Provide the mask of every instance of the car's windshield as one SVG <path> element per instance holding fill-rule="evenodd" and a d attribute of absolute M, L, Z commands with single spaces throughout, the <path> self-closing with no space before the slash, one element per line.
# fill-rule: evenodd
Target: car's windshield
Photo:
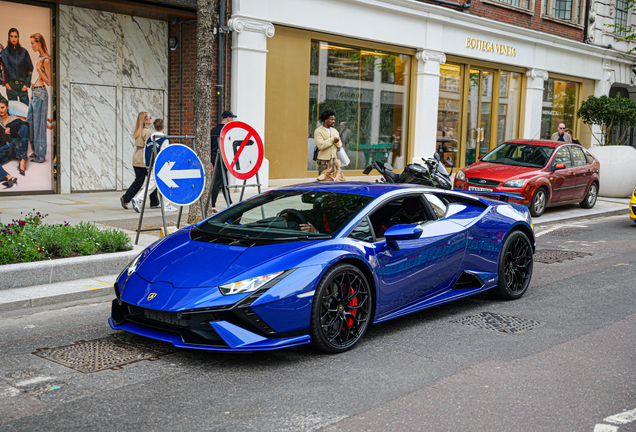
<path fill-rule="evenodd" d="M 237 239 L 257 239 L 270 241 L 286 241 L 328 238 L 335 236 L 359 211 L 372 201 L 373 197 L 341 193 L 306 191 L 273 191 L 240 203 L 202 223 L 197 229 L 206 233 Z"/>
<path fill-rule="evenodd" d="M 481 160 L 485 162 L 528 167 L 541 168 L 547 164 L 554 150 L 554 147 L 549 147 L 529 144 L 515 143 L 503 143 L 482 158 Z"/>

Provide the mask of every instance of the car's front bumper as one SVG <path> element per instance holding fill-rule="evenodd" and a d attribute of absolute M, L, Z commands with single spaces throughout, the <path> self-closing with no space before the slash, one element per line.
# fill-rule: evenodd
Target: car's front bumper
<path fill-rule="evenodd" d="M 247 322 L 254 320 L 254 331 L 249 330 L 240 325 L 235 316 L 213 311 L 209 313 L 179 314 L 145 309 L 115 299 L 112 304 L 112 314 L 108 324 L 114 329 L 122 330 L 139 335 L 171 343 L 175 346 L 181 348 L 199 349 L 221 351 L 251 351 L 280 349 L 310 343 L 310 338 L 308 334 L 291 334 L 285 337 L 268 338 L 257 333 L 259 326 L 266 325 L 256 317 L 246 317 Z M 226 319 L 231 319 L 234 323 Z"/>

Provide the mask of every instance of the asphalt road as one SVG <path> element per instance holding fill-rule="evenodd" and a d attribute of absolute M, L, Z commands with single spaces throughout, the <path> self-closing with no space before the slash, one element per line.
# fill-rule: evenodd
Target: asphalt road
<path fill-rule="evenodd" d="M 190 351 L 167 354 L 154 361 L 139 361 L 117 369 L 85 374 L 32 354 L 38 348 L 57 347 L 113 335 L 106 322 L 110 306 L 109 301 L 39 309 L 0 315 L 0 430 L 12 431 L 59 430 L 112 430 L 317 431 L 588 431 L 593 432 L 636 431 L 636 225 L 625 216 L 543 227 L 537 219 L 537 250 L 573 251 L 590 254 L 551 264 L 536 262 L 531 288 L 522 299 L 507 303 L 482 296 L 429 310 L 371 328 L 357 349 L 338 355 L 326 355 L 305 347 L 266 353 L 237 355 Z M 484 311 L 536 322 L 536 327 L 515 335 L 453 322 Z"/>

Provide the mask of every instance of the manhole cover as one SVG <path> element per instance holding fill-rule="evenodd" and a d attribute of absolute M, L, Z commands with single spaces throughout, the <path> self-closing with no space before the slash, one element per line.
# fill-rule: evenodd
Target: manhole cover
<path fill-rule="evenodd" d="M 520 318 L 508 316 L 487 312 L 482 312 L 470 316 L 459 319 L 452 322 L 468 325 L 473 327 L 506 333 L 515 334 L 530 330 L 536 327 L 543 325 L 543 323 L 536 321 Z"/>
<path fill-rule="evenodd" d="M 554 230 L 554 231 L 549 232 L 548 235 L 567 237 L 572 235 L 576 235 L 587 231 L 593 231 L 590 229 L 571 227 L 562 227 L 564 228 L 559 228 Z"/>
<path fill-rule="evenodd" d="M 591 255 L 590 253 L 570 251 L 558 250 L 549 250 L 546 249 L 542 250 L 536 250 L 534 257 L 534 261 L 543 263 L 550 264 L 587 256 Z"/>
<path fill-rule="evenodd" d="M 79 341 L 70 345 L 53 348 L 43 348 L 36 350 L 33 354 L 84 373 L 90 373 L 110 369 L 119 369 L 124 365 L 144 360 L 154 360 L 163 355 L 178 351 L 173 345 L 155 341 L 132 335 L 115 335 L 108 337 L 90 341 Z"/>

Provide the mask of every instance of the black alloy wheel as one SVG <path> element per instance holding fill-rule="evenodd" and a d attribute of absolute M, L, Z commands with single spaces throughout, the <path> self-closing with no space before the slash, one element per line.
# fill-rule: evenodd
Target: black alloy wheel
<path fill-rule="evenodd" d="M 506 239 L 500 253 L 498 268 L 498 273 L 499 279 L 497 287 L 490 291 L 499 299 L 512 300 L 520 298 L 526 291 L 528 287 L 532 276 L 533 268 L 533 257 L 532 244 L 526 235 L 520 231 L 513 231 Z"/>
<path fill-rule="evenodd" d="M 344 352 L 352 348 L 362 337 L 366 331 L 371 321 L 373 306 L 373 297 L 369 284 L 364 275 L 357 267 L 349 264 L 339 264 L 328 270 L 320 282 L 314 295 L 311 314 L 310 334 L 312 343 L 315 347 L 323 351 L 334 353 Z"/>
<path fill-rule="evenodd" d="M 529 208 L 530 213 L 532 217 L 537 217 L 541 216 L 544 212 L 547 204 L 548 197 L 546 189 L 543 186 L 536 191 Z"/>
<path fill-rule="evenodd" d="M 597 200 L 598 192 L 598 188 L 597 184 L 593 182 L 590 186 L 585 196 L 584 200 L 580 203 L 580 207 L 587 209 L 593 208 Z"/>

